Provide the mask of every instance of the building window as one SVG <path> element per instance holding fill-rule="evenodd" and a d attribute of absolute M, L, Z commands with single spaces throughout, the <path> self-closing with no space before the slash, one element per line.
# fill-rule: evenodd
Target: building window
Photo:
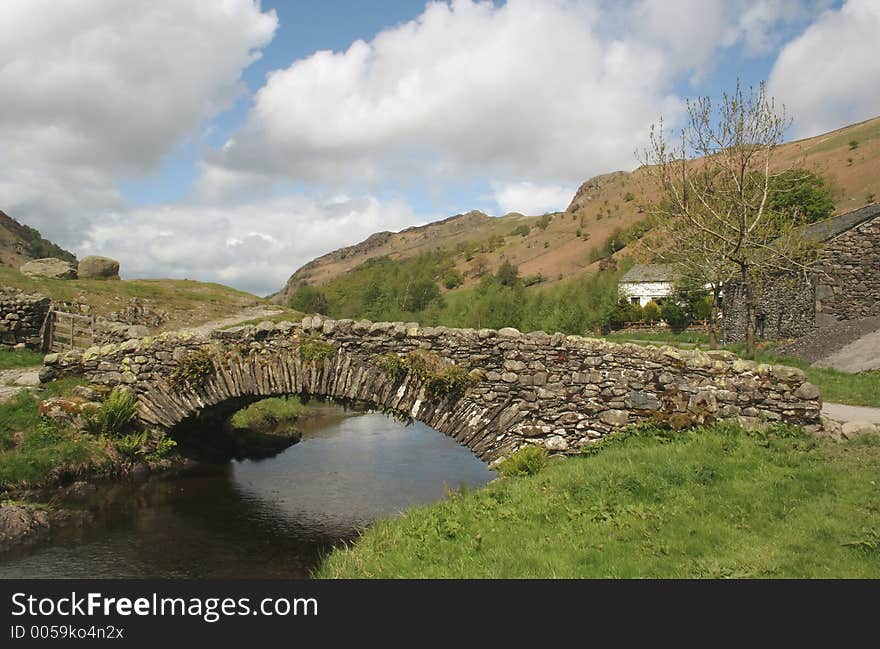
<path fill-rule="evenodd" d="M 639 305 L 640 303 L 640 298 L 638 297 L 631 297 L 630 299 L 630 303 L 634 305 Z"/>

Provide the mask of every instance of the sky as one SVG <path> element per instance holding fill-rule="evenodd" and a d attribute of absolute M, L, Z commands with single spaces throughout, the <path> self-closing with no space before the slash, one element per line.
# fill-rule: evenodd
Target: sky
<path fill-rule="evenodd" d="M 581 182 L 597 174 L 639 166 L 634 152 L 646 146 L 649 130 L 661 117 L 669 129 L 681 124 L 686 98 L 719 97 L 740 79 L 746 85 L 766 80 L 769 92 L 794 120 L 788 138 L 807 137 L 880 114 L 880 62 L 874 43 L 880 28 L 880 0 L 511 0 L 504 2 L 384 0 L 2 0 L 0 8 L 0 209 L 79 255 L 101 254 L 120 259 L 123 277 L 171 277 L 216 281 L 263 295 L 279 289 L 294 270 L 316 256 L 384 230 L 393 231 L 475 209 L 497 216 L 513 211 L 532 215 L 564 209 Z"/>

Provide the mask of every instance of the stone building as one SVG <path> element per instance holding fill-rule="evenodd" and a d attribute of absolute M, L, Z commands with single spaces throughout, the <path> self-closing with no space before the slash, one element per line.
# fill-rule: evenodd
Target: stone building
<path fill-rule="evenodd" d="M 640 264 L 634 266 L 620 278 L 618 289 L 620 297 L 625 299 L 634 304 L 638 304 L 643 307 L 649 302 L 660 303 L 672 293 L 677 276 L 672 265 L 666 264 Z"/>
<path fill-rule="evenodd" d="M 797 338 L 818 327 L 826 326 L 838 321 L 880 315 L 880 205 L 874 204 L 806 226 L 805 233 L 808 238 L 823 244 L 823 249 L 814 266 L 814 271 L 810 277 L 795 275 L 777 277 L 761 290 L 756 313 L 758 338 L 771 339 Z M 746 334 L 746 321 L 743 291 L 737 282 L 725 284 L 723 312 L 724 339 L 728 342 L 744 341 Z"/>

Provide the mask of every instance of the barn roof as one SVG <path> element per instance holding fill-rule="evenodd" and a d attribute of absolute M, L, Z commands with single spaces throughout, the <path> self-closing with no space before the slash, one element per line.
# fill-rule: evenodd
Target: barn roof
<path fill-rule="evenodd" d="M 865 207 L 841 214 L 806 226 L 804 233 L 806 237 L 815 241 L 827 241 L 859 225 L 864 222 L 880 215 L 880 204 L 875 203 Z"/>
<path fill-rule="evenodd" d="M 636 283 L 641 282 L 673 282 L 678 277 L 672 265 L 668 264 L 640 264 L 634 266 L 624 274 L 620 281 Z"/>

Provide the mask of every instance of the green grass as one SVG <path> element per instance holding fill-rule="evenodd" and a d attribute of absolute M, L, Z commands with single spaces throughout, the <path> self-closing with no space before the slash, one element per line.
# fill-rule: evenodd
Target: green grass
<path fill-rule="evenodd" d="M 880 578 L 880 436 L 867 436 L 845 443 L 825 442 L 781 428 L 776 435 L 749 435 L 733 427 L 719 425 L 709 429 L 670 434 L 650 429 L 608 444 L 593 455 L 555 460 L 537 475 L 499 480 L 478 491 L 460 492 L 444 502 L 409 510 L 401 518 L 380 520 L 351 546 L 333 551 L 315 576 L 326 578 L 765 578 Z"/>
<path fill-rule="evenodd" d="M 608 334 L 602 337 L 612 342 L 621 343 L 635 342 L 638 343 L 658 343 L 671 344 L 704 345 L 708 345 L 708 334 L 698 331 L 686 331 L 678 333 L 663 330 L 655 332 L 617 332 Z"/>
<path fill-rule="evenodd" d="M 102 442 L 95 437 L 43 419 L 38 413 L 39 398 L 30 392 L 21 392 L 9 403 L 0 404 L 0 491 L 11 488 L 40 486 L 51 482 L 65 472 L 74 473 L 91 469 L 105 464 L 108 460 Z M 75 386 L 85 384 L 82 379 L 71 378 L 53 382 L 44 386 L 44 396 L 68 396 Z"/>
<path fill-rule="evenodd" d="M 42 365 L 43 359 L 43 355 L 37 352 L 25 348 L 20 350 L 0 350 L 0 370 L 32 367 Z"/>
<path fill-rule="evenodd" d="M 296 397 L 279 397 L 261 400 L 235 413 L 231 419 L 232 427 L 236 429 L 266 432 L 291 424 L 309 410 Z"/>

